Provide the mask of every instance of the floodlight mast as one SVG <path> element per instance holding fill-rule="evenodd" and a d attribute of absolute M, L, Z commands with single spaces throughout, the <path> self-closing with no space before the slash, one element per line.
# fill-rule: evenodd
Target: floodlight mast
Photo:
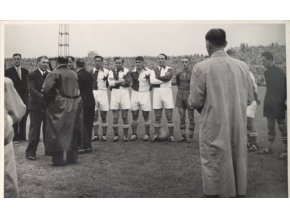
<path fill-rule="evenodd" d="M 69 56 L 69 25 L 67 24 L 59 24 L 59 28 L 58 43 L 58 56 L 65 56 L 65 57 Z"/>

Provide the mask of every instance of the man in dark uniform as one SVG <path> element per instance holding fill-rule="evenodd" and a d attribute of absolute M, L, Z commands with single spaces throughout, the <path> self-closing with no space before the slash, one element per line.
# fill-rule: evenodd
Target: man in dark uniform
<path fill-rule="evenodd" d="M 22 67 L 21 66 L 21 54 L 17 53 L 13 55 L 14 64 L 15 65 L 5 71 L 5 77 L 7 77 L 11 79 L 17 92 L 21 98 L 27 109 L 28 99 L 28 81 L 27 83 L 28 75 L 28 70 Z M 14 141 L 26 141 L 26 124 L 28 112 L 28 109 L 25 114 L 22 118 L 20 122 L 16 123 L 13 125 L 14 131 Z"/>
<path fill-rule="evenodd" d="M 80 92 L 78 82 L 78 77 L 76 72 L 68 69 L 68 59 L 64 57 L 57 57 L 57 67 L 51 72 L 47 76 L 44 82 L 43 88 L 43 92 L 47 107 L 46 114 L 46 125 L 45 132 L 46 138 L 45 143 L 47 151 L 52 155 L 52 162 L 54 166 L 62 166 L 68 163 L 74 164 L 77 163 L 78 155 L 78 147 L 81 142 L 82 130 L 82 104 L 80 96 Z M 66 161 L 64 160 L 66 155 Z"/>
<path fill-rule="evenodd" d="M 273 153 L 272 146 L 276 137 L 275 126 L 276 121 L 282 136 L 282 141 L 285 147 L 283 151 L 280 156 L 281 159 L 287 159 L 287 131 L 285 118 L 286 106 L 286 76 L 284 72 L 278 67 L 274 64 L 274 60 L 273 56 L 271 52 L 265 52 L 261 54 L 262 62 L 266 70 L 264 74 L 267 88 L 265 96 L 264 105 L 264 115 L 267 119 L 268 127 L 268 148 L 260 151 L 259 154 L 269 154 Z"/>
<path fill-rule="evenodd" d="M 176 98 L 176 105 L 178 108 L 179 113 L 180 117 L 180 127 L 181 133 L 183 138 L 179 141 L 185 142 L 186 140 L 189 144 L 190 143 L 193 137 L 195 123 L 194 122 L 194 108 L 188 104 L 188 100 L 190 92 L 191 68 L 190 70 L 189 63 L 189 58 L 186 57 L 182 59 L 183 69 L 179 72 L 176 75 L 176 84 L 178 88 L 178 90 Z M 189 133 L 187 138 L 186 134 L 186 109 L 188 113 L 189 125 Z"/>
<path fill-rule="evenodd" d="M 91 141 L 93 124 L 94 115 L 95 101 L 93 94 L 93 80 L 92 76 L 85 68 L 85 62 L 81 59 L 77 59 L 76 62 L 76 70 L 78 77 L 79 88 L 83 106 L 83 144 L 80 145 L 79 152 L 80 154 L 85 153 L 91 153 L 92 151 Z"/>
<path fill-rule="evenodd" d="M 29 74 L 28 79 L 28 87 L 30 95 L 28 105 L 30 113 L 30 123 L 29 134 L 28 138 L 29 138 L 28 146 L 26 150 L 26 158 L 30 160 L 36 160 L 36 152 L 40 137 L 41 124 L 43 123 L 43 140 L 45 143 L 45 136 L 44 132 L 45 126 L 45 110 L 43 98 L 41 91 L 44 81 L 48 72 L 47 72 L 49 65 L 49 60 L 47 56 L 42 56 L 37 58 L 38 68 L 34 71 Z"/>

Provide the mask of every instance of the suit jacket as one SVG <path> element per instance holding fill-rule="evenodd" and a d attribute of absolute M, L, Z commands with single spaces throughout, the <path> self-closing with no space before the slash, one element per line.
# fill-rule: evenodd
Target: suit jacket
<path fill-rule="evenodd" d="M 5 73 L 5 77 L 6 77 L 10 78 L 13 82 L 15 88 L 22 100 L 25 105 L 29 104 L 28 103 L 28 75 L 29 73 L 27 69 L 21 67 L 21 75 L 22 79 L 19 78 L 18 73 L 13 65 L 12 67 L 6 70 Z"/>
<path fill-rule="evenodd" d="M 38 69 L 29 74 L 28 77 L 28 85 L 29 97 L 28 106 L 29 110 L 44 110 L 44 105 L 43 96 L 41 92 L 42 87 L 45 79 L 46 77 L 46 73 L 43 77 L 41 73 Z"/>
<path fill-rule="evenodd" d="M 87 71 L 84 68 L 77 71 L 80 93 L 83 103 L 83 107 L 93 107 L 95 106 L 95 102 L 93 94 L 93 79 L 92 74 Z"/>

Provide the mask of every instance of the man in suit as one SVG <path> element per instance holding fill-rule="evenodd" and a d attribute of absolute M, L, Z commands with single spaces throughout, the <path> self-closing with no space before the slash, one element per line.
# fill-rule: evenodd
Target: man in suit
<path fill-rule="evenodd" d="M 93 121 L 94 117 L 95 101 L 93 94 L 93 79 L 92 74 L 85 70 L 85 62 L 81 59 L 77 59 L 76 62 L 76 70 L 78 77 L 78 81 L 83 108 L 83 142 L 80 146 L 79 151 L 80 154 L 85 153 L 91 153 L 92 151 L 91 139 L 92 135 Z"/>
<path fill-rule="evenodd" d="M 210 29 L 205 37 L 206 41 L 206 47 L 210 57 L 194 66 L 191 79 L 189 102 L 200 114 L 199 135 L 199 141 L 203 189 L 204 194 L 209 197 L 228 197 L 245 196 L 247 188 L 247 142 L 246 113 L 247 105 L 250 105 L 254 98 L 253 93 L 253 85 L 249 69 L 246 63 L 237 59 L 231 57 L 223 50 L 227 44 L 225 31 L 221 29 Z"/>
<path fill-rule="evenodd" d="M 39 143 L 40 135 L 41 124 L 43 124 L 43 140 L 45 143 L 45 136 L 44 132 L 45 126 L 45 109 L 43 100 L 43 96 L 41 92 L 42 87 L 45 79 L 48 72 L 47 72 L 49 65 L 49 60 L 47 56 L 42 56 L 37 58 L 38 68 L 34 71 L 29 74 L 28 79 L 28 84 L 29 96 L 30 94 L 28 105 L 30 113 L 30 123 L 28 139 L 28 146 L 26 150 L 26 158 L 30 160 L 36 160 L 36 153 L 37 147 Z"/>
<path fill-rule="evenodd" d="M 24 104 L 27 106 L 28 100 L 28 81 L 27 83 L 28 75 L 28 70 L 22 67 L 21 66 L 21 54 L 17 53 L 16 52 L 13 56 L 14 66 L 13 66 L 5 71 L 5 77 L 7 77 L 11 79 L 17 92 L 21 98 Z M 28 109 L 25 114 L 22 118 L 20 122 L 16 123 L 13 125 L 14 131 L 14 136 L 13 141 L 22 141 L 20 140 L 26 141 L 26 122 L 28 113 Z"/>

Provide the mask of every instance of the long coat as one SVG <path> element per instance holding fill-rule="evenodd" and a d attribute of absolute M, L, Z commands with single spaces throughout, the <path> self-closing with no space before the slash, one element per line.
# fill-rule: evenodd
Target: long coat
<path fill-rule="evenodd" d="M 253 87 L 248 66 L 243 62 L 230 57 L 224 51 L 220 50 L 213 54 L 209 59 L 195 65 L 193 69 L 191 81 L 189 103 L 201 113 L 199 128 L 199 139 L 200 153 L 202 172 L 203 190 L 205 195 L 218 195 L 222 197 L 229 197 L 239 195 L 245 195 L 247 186 L 247 166 L 246 109 L 253 99 Z"/>
<path fill-rule="evenodd" d="M 285 117 L 286 105 L 285 100 L 286 102 L 286 87 L 287 89 L 286 80 L 286 76 L 282 70 L 274 64 L 273 66 L 266 70 L 264 74 L 267 87 L 264 103 L 264 116 L 269 118 L 276 119 L 284 119 Z"/>
<path fill-rule="evenodd" d="M 48 103 L 46 113 L 46 127 L 45 131 L 46 137 L 46 141 L 45 145 L 48 152 L 60 152 L 65 151 L 76 150 L 80 142 L 82 123 L 82 103 L 81 101 L 77 74 L 73 71 L 68 69 L 66 65 L 60 65 L 53 71 L 48 74 L 44 82 L 43 86 L 43 90 L 44 96 L 48 95 L 54 88 L 56 94 L 53 100 Z"/>

